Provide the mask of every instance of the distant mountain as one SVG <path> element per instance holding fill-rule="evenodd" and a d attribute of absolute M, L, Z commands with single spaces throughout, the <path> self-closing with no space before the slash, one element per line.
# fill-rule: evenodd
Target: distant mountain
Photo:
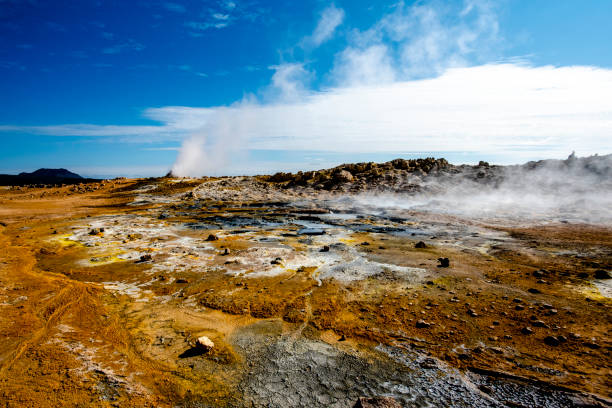
<path fill-rule="evenodd" d="M 18 176 L 22 177 L 37 178 L 48 178 L 71 179 L 80 179 L 84 178 L 77 174 L 62 168 L 58 169 L 42 168 L 30 173 L 24 172 L 20 173 Z"/>
<path fill-rule="evenodd" d="M 42 185 L 76 184 L 81 183 L 86 183 L 100 181 L 97 179 L 83 178 L 83 177 L 66 169 L 54 169 L 42 168 L 30 173 L 25 172 L 15 175 L 0 174 L 0 185 L 7 186 Z"/>

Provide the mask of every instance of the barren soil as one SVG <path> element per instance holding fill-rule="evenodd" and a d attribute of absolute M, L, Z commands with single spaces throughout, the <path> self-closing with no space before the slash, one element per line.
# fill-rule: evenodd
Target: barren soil
<path fill-rule="evenodd" d="M 0 189 L 0 407 L 131 406 L 135 407 L 298 406 L 351 407 L 360 396 L 392 396 L 404 406 L 611 406 L 612 283 L 595 277 L 612 268 L 612 226 L 567 223 L 500 225 L 448 215 L 402 210 L 367 213 L 340 200 L 351 191 L 287 185 L 288 176 L 244 178 L 115 180 L 78 187 Z M 216 346 L 207 353 L 193 347 L 198 336 L 208 336 Z M 449 267 L 440 267 L 439 258 L 449 258 Z"/>

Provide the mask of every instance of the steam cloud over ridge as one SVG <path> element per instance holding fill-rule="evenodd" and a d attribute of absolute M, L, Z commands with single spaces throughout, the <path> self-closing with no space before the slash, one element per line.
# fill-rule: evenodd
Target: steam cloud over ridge
<path fill-rule="evenodd" d="M 463 68 L 452 68 L 437 78 L 398 82 L 375 86 L 338 87 L 321 92 L 312 92 L 296 101 L 264 104 L 253 102 L 240 103 L 234 106 L 195 110 L 191 108 L 163 108 L 148 112 L 150 116 L 163 118 L 172 117 L 182 126 L 197 126 L 198 120 L 203 125 L 184 145 L 173 168 L 173 173 L 180 176 L 200 175 L 217 170 L 228 163 L 210 157 L 231 157 L 238 149 L 305 150 L 372 152 L 421 151 L 430 152 L 451 151 L 487 154 L 502 153 L 508 157 L 508 162 L 518 162 L 530 157 L 559 158 L 574 150 L 581 156 L 612 151 L 612 100 L 607 96 L 612 94 L 612 70 L 584 67 L 534 67 L 512 64 L 495 64 Z M 194 156 L 193 145 L 199 145 L 201 156 Z"/>

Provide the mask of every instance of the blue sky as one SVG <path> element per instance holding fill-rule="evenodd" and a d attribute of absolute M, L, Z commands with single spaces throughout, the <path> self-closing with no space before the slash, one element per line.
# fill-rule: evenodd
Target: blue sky
<path fill-rule="evenodd" d="M 350 161 L 381 161 L 397 157 L 444 156 L 455 162 L 472 162 L 480 159 L 508 163 L 543 157 L 561 157 L 575 149 L 579 154 L 612 153 L 612 108 L 610 104 L 612 57 L 611 1 L 604 0 L 577 1 L 563 0 L 481 0 L 400 2 L 368 1 L 295 1 L 273 2 L 252 0 L 186 1 L 72 1 L 0 0 L 0 172 L 30 171 L 40 167 L 65 167 L 89 176 L 156 176 L 172 168 L 183 174 L 237 174 L 324 167 Z"/>

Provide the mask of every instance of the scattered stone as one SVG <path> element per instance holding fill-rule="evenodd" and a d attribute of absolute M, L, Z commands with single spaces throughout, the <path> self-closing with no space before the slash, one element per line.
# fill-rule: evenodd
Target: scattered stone
<path fill-rule="evenodd" d="M 556 337 L 552 336 L 548 336 L 544 339 L 544 343 L 550 346 L 558 346 L 560 343 L 558 339 Z"/>
<path fill-rule="evenodd" d="M 544 277 L 545 274 L 543 270 L 537 270 L 532 273 L 533 276 L 537 278 L 541 278 Z"/>
<path fill-rule="evenodd" d="M 195 347 L 200 350 L 204 352 L 208 352 L 214 348 L 214 342 L 212 342 L 209 338 L 205 336 L 200 336 L 202 337 L 197 338 L 195 342 Z"/>
<path fill-rule="evenodd" d="M 216 241 L 220 239 L 216 236 L 217 235 L 211 234 L 206 238 L 205 242 L 206 241 L 210 242 L 211 241 Z"/>
<path fill-rule="evenodd" d="M 479 390 L 487 394 L 490 394 L 494 391 L 491 388 L 483 384 L 482 384 L 478 386 Z"/>
<path fill-rule="evenodd" d="M 529 288 L 528 291 L 529 292 L 533 294 L 540 294 L 541 292 L 541 291 L 535 288 Z"/>
<path fill-rule="evenodd" d="M 526 326 L 528 327 L 525 327 L 521 329 L 521 333 L 525 335 L 528 335 L 533 333 L 533 331 L 530 327 Z"/>
<path fill-rule="evenodd" d="M 472 309 L 468 309 L 467 313 L 471 316 L 473 317 L 477 317 L 479 315 Z"/>
<path fill-rule="evenodd" d="M 152 261 L 152 256 L 150 254 L 146 254 L 141 256 L 140 257 L 138 261 L 135 262 L 140 263 L 151 261 Z"/>
<path fill-rule="evenodd" d="M 422 249 L 429 247 L 422 241 L 420 241 L 415 244 L 415 248 Z"/>
<path fill-rule="evenodd" d="M 421 319 L 416 322 L 416 327 L 419 328 L 429 328 L 431 325 L 431 323 L 425 322 L 425 321 Z"/>
<path fill-rule="evenodd" d="M 572 333 L 574 332 L 570 333 L 569 332 L 569 337 L 573 339 L 580 339 L 581 337 L 581 335 L 577 333 Z"/>
<path fill-rule="evenodd" d="M 599 349 L 600 347 L 601 346 L 592 341 L 588 342 L 585 342 L 584 345 L 585 346 L 592 349 Z"/>
<path fill-rule="evenodd" d="M 437 362 L 435 359 L 431 358 L 425 358 L 424 360 L 419 363 L 420 367 L 426 369 L 435 369 L 438 367 Z"/>
<path fill-rule="evenodd" d="M 179 284 L 184 284 L 188 283 L 188 280 L 181 278 L 180 278 L 176 280 L 176 283 Z"/>
<path fill-rule="evenodd" d="M 519 304 L 518 303 L 515 307 L 515 310 L 520 311 L 525 309 L 525 307 L 523 305 Z"/>
<path fill-rule="evenodd" d="M 320 250 L 320 252 L 329 252 L 330 248 L 328 245 L 324 245 Z"/>
<path fill-rule="evenodd" d="M 94 236 L 99 234 L 100 232 L 100 230 L 96 228 L 94 228 L 89 231 L 89 235 Z"/>
<path fill-rule="evenodd" d="M 537 320 L 532 322 L 533 326 L 537 327 L 548 328 L 550 327 L 543 321 L 541 320 Z"/>
<path fill-rule="evenodd" d="M 390 397 L 360 397 L 352 408 L 403 408 L 394 398 Z"/>
<path fill-rule="evenodd" d="M 450 263 L 449 258 L 438 258 L 438 259 L 439 264 L 438 267 L 443 268 L 449 267 L 450 265 Z"/>
<path fill-rule="evenodd" d="M 599 270 L 596 270 L 594 275 L 596 279 L 611 279 L 612 277 L 607 271 L 601 269 L 597 269 Z"/>
<path fill-rule="evenodd" d="M 229 248 L 225 248 L 223 253 L 220 255 L 225 256 L 226 256 L 230 254 L 230 252 Z"/>
<path fill-rule="evenodd" d="M 271 261 L 272 266 L 273 265 L 278 265 L 282 264 L 282 258 L 278 257 Z"/>
<path fill-rule="evenodd" d="M 354 177 L 353 176 L 349 171 L 345 170 L 339 170 L 341 171 L 335 173 L 333 177 L 334 177 L 334 181 L 341 182 L 348 182 L 353 181 Z"/>

